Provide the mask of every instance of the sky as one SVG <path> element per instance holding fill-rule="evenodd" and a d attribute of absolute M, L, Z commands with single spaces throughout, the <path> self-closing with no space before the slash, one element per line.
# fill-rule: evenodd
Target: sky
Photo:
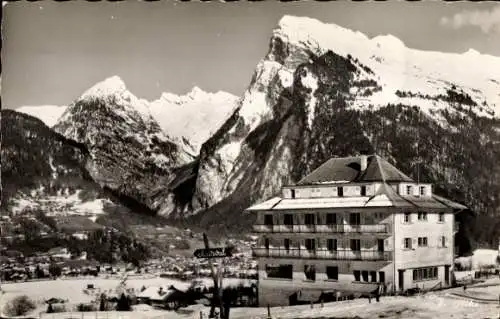
<path fill-rule="evenodd" d="M 440 1 L 405 2 L 401 1 L 377 2 L 357 2 L 347 1 L 325 2 L 302 1 L 285 3 L 271 0 L 259 2 L 181 2 L 175 1 L 143 2 L 130 0 L 118 3 L 77 1 L 61 2 L 49 1 L 8 3 L 4 8 L 2 27 L 3 46 L 2 51 L 2 100 L 4 108 L 15 108 L 28 105 L 68 105 L 94 84 L 114 75 L 120 76 L 134 95 L 149 100 L 158 99 L 163 91 L 184 95 L 195 85 L 208 92 L 225 91 L 241 96 L 249 84 L 256 65 L 267 53 L 272 30 L 283 15 L 306 16 L 361 32 L 370 37 L 391 34 L 401 39 L 408 47 L 425 50 L 463 53 L 471 48 L 483 53 L 500 56 L 500 4 L 493 2 L 468 2 L 448 3 Z"/>

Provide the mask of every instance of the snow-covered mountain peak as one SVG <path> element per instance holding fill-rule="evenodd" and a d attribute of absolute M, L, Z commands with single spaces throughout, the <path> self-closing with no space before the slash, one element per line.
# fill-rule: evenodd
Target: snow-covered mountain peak
<path fill-rule="evenodd" d="M 104 80 L 96 84 L 87 90 L 82 94 L 80 98 L 83 99 L 98 97 L 104 97 L 117 94 L 123 93 L 127 91 L 126 85 L 120 77 L 115 75 Z"/>
<path fill-rule="evenodd" d="M 200 88 L 196 86 L 194 86 L 191 91 L 186 95 L 192 99 L 201 98 L 207 96 L 205 95 L 209 94 Z"/>
<path fill-rule="evenodd" d="M 370 41 L 376 43 L 377 47 L 381 47 L 385 50 L 390 50 L 394 48 L 401 49 L 399 48 L 404 48 L 406 47 L 403 41 L 391 34 L 387 34 L 389 35 L 380 35 L 375 37 Z"/>
<path fill-rule="evenodd" d="M 151 102 L 149 106 L 151 114 L 158 122 L 161 128 L 171 136 L 181 140 L 187 137 L 195 152 L 198 152 L 202 145 L 224 122 L 234 111 L 237 105 L 238 97 L 226 92 L 220 91 L 213 93 L 207 92 L 196 86 L 191 91 L 184 95 L 178 95 L 164 92 L 159 99 Z"/>
<path fill-rule="evenodd" d="M 427 51 L 409 48 L 399 39 L 393 35 L 381 35 L 369 38 L 361 32 L 357 32 L 332 24 L 327 24 L 315 19 L 287 15 L 282 18 L 273 33 L 272 48 L 267 60 L 261 66 L 266 65 L 264 70 L 259 70 L 260 75 L 272 74 L 259 80 L 265 81 L 273 78 L 276 72 L 270 72 L 271 69 L 278 70 L 281 78 L 285 80 L 283 66 L 292 70 L 307 58 L 307 51 L 318 56 L 330 51 L 344 57 L 351 56 L 378 76 L 379 85 L 384 89 L 368 97 L 360 104 L 382 105 L 398 99 L 390 92 L 402 91 L 434 97 L 444 94 L 453 86 L 471 96 L 474 104 L 482 105 L 474 110 L 485 116 L 500 116 L 500 97 L 498 93 L 500 89 L 500 57 L 483 54 L 472 48 L 463 53 L 450 53 Z M 283 86 L 287 87 L 292 82 L 282 81 Z M 425 112 L 429 106 L 422 106 Z"/>
<path fill-rule="evenodd" d="M 482 54 L 478 51 L 472 48 L 469 48 L 465 53 L 464 51 L 464 55 L 468 55 L 473 56 L 480 55 Z"/>
<path fill-rule="evenodd" d="M 349 47 L 357 47 L 360 43 L 369 41 L 368 37 L 361 32 L 348 29 L 335 24 L 326 24 L 316 19 L 305 17 L 301 17 L 286 15 L 279 21 L 278 26 L 274 31 L 274 36 L 279 36 L 286 39 L 288 42 L 296 45 L 314 47 L 322 47 L 328 43 L 338 43 L 346 45 Z"/>

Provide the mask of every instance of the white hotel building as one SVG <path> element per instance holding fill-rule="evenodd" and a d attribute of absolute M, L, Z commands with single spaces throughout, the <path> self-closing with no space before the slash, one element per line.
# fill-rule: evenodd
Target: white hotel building
<path fill-rule="evenodd" d="M 398 292 L 417 287 L 427 289 L 450 286 L 454 255 L 454 234 L 456 230 L 454 214 L 467 208 L 462 205 L 433 194 L 431 184 L 417 183 L 378 155 L 343 158 L 331 158 L 295 185 L 282 187 L 282 195 L 246 209 L 258 215 L 254 231 L 260 235 L 253 253 L 259 262 L 259 305 L 287 305 L 298 301 L 317 301 L 322 293 L 333 293 L 337 295 L 366 294 L 381 288 L 388 292 Z"/>

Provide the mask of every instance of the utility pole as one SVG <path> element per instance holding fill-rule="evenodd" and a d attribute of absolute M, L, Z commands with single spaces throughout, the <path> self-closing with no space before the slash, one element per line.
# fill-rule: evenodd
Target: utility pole
<path fill-rule="evenodd" d="M 218 305 L 220 309 L 220 316 L 224 319 L 228 319 L 228 314 L 225 313 L 224 303 L 222 302 L 223 296 L 222 292 L 223 287 L 224 263 L 225 257 L 232 257 L 232 247 L 226 247 L 210 248 L 210 247 L 207 235 L 204 232 L 203 236 L 205 249 L 195 249 L 194 256 L 198 258 L 207 258 L 209 265 L 211 269 L 211 274 L 214 284 L 213 294 L 212 299 L 211 308 L 209 318 L 215 318 L 215 309 Z M 220 264 L 217 270 L 214 264 L 211 259 L 214 258 L 221 260 Z"/>
<path fill-rule="evenodd" d="M 222 284 L 222 279 L 219 279 L 220 276 L 220 265 L 218 270 L 218 272 L 213 264 L 211 257 L 208 260 L 211 271 L 212 278 L 214 283 L 213 296 L 212 295 L 211 309 L 209 314 L 209 318 L 215 318 L 215 309 L 219 304 L 220 313 L 220 317 L 224 319 L 223 312 L 223 308 L 221 300 L 221 296 L 219 284 L 219 280 Z M 210 249 L 209 241 L 206 233 L 203 233 L 203 237 L 204 241 L 205 249 Z"/>

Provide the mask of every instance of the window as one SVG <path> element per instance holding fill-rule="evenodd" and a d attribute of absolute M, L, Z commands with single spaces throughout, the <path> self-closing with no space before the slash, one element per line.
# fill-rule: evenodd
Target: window
<path fill-rule="evenodd" d="M 411 185 L 407 185 L 406 187 L 406 191 L 407 195 L 412 195 L 413 191 L 413 189 Z"/>
<path fill-rule="evenodd" d="M 337 223 L 337 214 L 333 213 L 327 213 L 326 218 L 326 224 L 329 225 L 336 225 Z"/>
<path fill-rule="evenodd" d="M 382 239 L 377 239 L 377 251 L 380 252 L 384 252 L 385 249 L 384 248 L 385 244 L 384 246 L 384 240 Z"/>
<path fill-rule="evenodd" d="M 316 247 L 315 243 L 316 245 L 315 239 L 306 239 L 305 242 L 305 246 L 307 250 L 311 251 L 315 251 Z"/>
<path fill-rule="evenodd" d="M 362 196 L 366 196 L 366 186 L 361 186 L 361 188 L 360 195 Z"/>
<path fill-rule="evenodd" d="M 369 280 L 369 272 L 367 271 L 362 271 L 362 279 L 364 282 L 368 282 Z"/>
<path fill-rule="evenodd" d="M 437 279 L 438 277 L 438 267 L 429 267 L 427 268 L 422 268 L 414 269 L 413 272 L 413 281 L 428 280 Z"/>
<path fill-rule="evenodd" d="M 271 214 L 266 214 L 264 218 L 264 224 L 268 226 L 272 226 L 273 224 L 273 215 Z"/>
<path fill-rule="evenodd" d="M 420 192 L 419 192 L 421 196 L 424 196 L 425 194 L 425 187 L 424 186 L 420 186 Z"/>
<path fill-rule="evenodd" d="M 290 239 L 284 239 L 284 246 L 286 251 L 289 251 L 290 250 L 290 246 L 291 242 Z"/>
<path fill-rule="evenodd" d="M 310 226 L 315 224 L 315 218 L 314 214 L 305 214 L 305 224 Z"/>
<path fill-rule="evenodd" d="M 409 212 L 405 212 L 404 215 L 404 223 L 411 223 L 411 213 Z"/>
<path fill-rule="evenodd" d="M 376 273 L 377 275 L 376 271 L 372 271 L 371 270 L 370 275 L 371 282 L 377 282 L 377 277 Z"/>
<path fill-rule="evenodd" d="M 385 283 L 385 272 L 381 271 L 379 273 L 379 282 L 383 283 L 384 281 Z"/>
<path fill-rule="evenodd" d="M 337 249 L 337 239 L 328 239 L 327 242 L 327 249 L 330 251 L 336 251 Z"/>
<path fill-rule="evenodd" d="M 342 197 L 344 196 L 343 187 L 338 187 L 337 189 L 337 193 L 338 197 Z"/>
<path fill-rule="evenodd" d="M 306 279 L 308 280 L 315 281 L 316 275 L 315 266 L 313 265 L 305 265 L 304 267 L 304 271 Z"/>
<path fill-rule="evenodd" d="M 440 236 L 439 239 L 439 247 L 445 248 L 446 246 L 446 237 L 444 236 Z"/>
<path fill-rule="evenodd" d="M 359 251 L 361 250 L 360 239 L 351 239 L 350 242 L 350 247 L 352 251 Z"/>
<path fill-rule="evenodd" d="M 412 239 L 410 238 L 404 238 L 404 248 L 407 249 L 412 249 Z"/>
<path fill-rule="evenodd" d="M 267 277 L 270 278 L 275 278 L 292 279 L 293 277 L 293 266 L 291 265 L 268 265 L 270 264 L 266 265 L 266 269 Z"/>
<path fill-rule="evenodd" d="M 327 278 L 330 280 L 338 280 L 338 267 L 336 266 L 327 266 L 326 269 Z"/>
<path fill-rule="evenodd" d="M 293 215 L 291 214 L 284 214 L 284 225 L 289 226 L 293 226 Z"/>
<path fill-rule="evenodd" d="M 266 249 L 269 250 L 270 246 L 270 242 L 269 238 L 265 238 L 264 240 L 264 244 Z"/>
<path fill-rule="evenodd" d="M 423 221 L 427 221 L 427 212 L 418 212 L 418 220 Z"/>
<path fill-rule="evenodd" d="M 319 188 L 312 188 L 311 191 L 311 196 L 314 197 L 321 197 L 321 189 Z"/>
<path fill-rule="evenodd" d="M 359 213 L 351 213 L 349 219 L 349 220 L 350 225 L 359 225 L 361 224 L 360 219 L 361 214 Z"/>
<path fill-rule="evenodd" d="M 291 198 L 294 199 L 295 197 L 295 189 L 291 189 Z"/>
<path fill-rule="evenodd" d="M 428 246 L 427 237 L 418 237 L 418 246 L 421 247 L 426 247 Z"/>
<path fill-rule="evenodd" d="M 353 273 L 354 273 L 355 281 L 361 281 L 361 272 L 358 270 L 354 270 Z"/>
<path fill-rule="evenodd" d="M 439 222 L 445 222 L 445 214 L 444 212 L 440 212 L 438 215 L 438 218 Z"/>

